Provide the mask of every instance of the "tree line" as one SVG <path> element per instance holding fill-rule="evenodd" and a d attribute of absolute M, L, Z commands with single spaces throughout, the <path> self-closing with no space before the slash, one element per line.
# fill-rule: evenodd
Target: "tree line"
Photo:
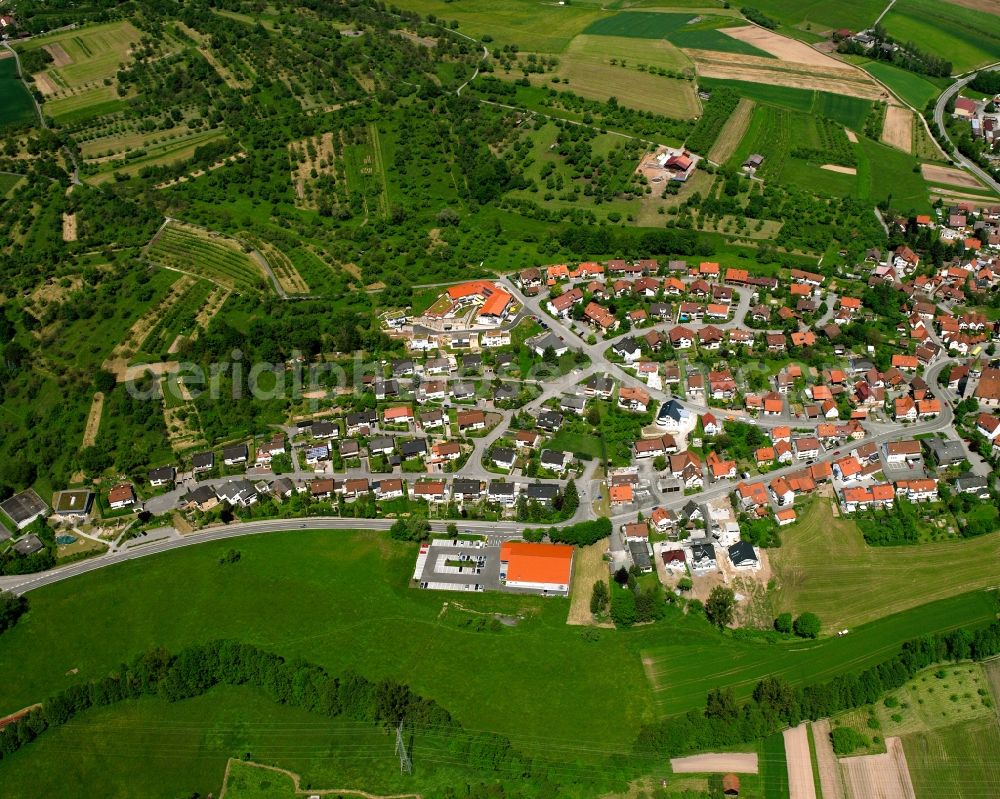
<path fill-rule="evenodd" d="M 895 655 L 860 672 L 841 675 L 825 682 L 793 687 L 782 677 L 768 677 L 758 682 L 749 701 L 739 705 L 732 688 L 715 689 L 709 692 L 704 711 L 694 711 L 645 725 L 640 730 L 636 744 L 638 751 L 670 756 L 722 746 L 745 744 L 806 720 L 814 720 L 873 703 L 887 692 L 899 688 L 926 667 L 939 662 L 973 660 L 978 661 L 1000 653 L 1000 622 L 994 621 L 989 626 L 977 629 L 961 628 L 951 632 L 924 636 L 904 643 Z"/>
<path fill-rule="evenodd" d="M 49 729 L 63 725 L 92 707 L 108 706 L 121 701 L 152 696 L 174 702 L 203 695 L 217 685 L 249 686 L 262 691 L 275 702 L 333 718 L 346 718 L 391 728 L 401 723 L 443 734 L 434 739 L 445 742 L 449 755 L 476 770 L 493 772 L 501 770 L 529 774 L 531 763 L 513 750 L 508 739 L 489 733 L 446 735 L 462 732 L 460 725 L 437 702 L 417 695 L 406 685 L 386 678 L 375 682 L 353 672 L 333 676 L 321 667 L 301 660 L 289 660 L 250 644 L 233 641 L 215 641 L 191 646 L 173 654 L 160 647 L 148 650 L 103 677 L 66 688 L 16 722 L 0 730 L 0 758 L 11 755 Z"/>

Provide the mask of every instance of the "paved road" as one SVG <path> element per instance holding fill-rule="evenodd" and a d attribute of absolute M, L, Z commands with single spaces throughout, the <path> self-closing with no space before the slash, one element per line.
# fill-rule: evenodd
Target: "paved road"
<path fill-rule="evenodd" d="M 1000 183 L 995 180 L 984 170 L 957 150 L 950 138 L 944 122 L 944 113 L 948 100 L 973 79 L 978 70 L 960 77 L 939 96 L 934 109 L 934 121 L 942 132 L 948 144 L 950 157 L 958 164 L 966 168 L 982 180 L 995 191 L 1000 192 Z M 995 71 L 1000 69 L 1000 63 L 983 68 L 989 71 Z"/>

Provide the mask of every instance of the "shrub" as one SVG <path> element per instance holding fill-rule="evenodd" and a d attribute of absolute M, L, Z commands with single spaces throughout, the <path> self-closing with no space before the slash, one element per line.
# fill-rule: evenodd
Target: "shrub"
<path fill-rule="evenodd" d="M 800 637 L 807 638 L 817 638 L 820 632 L 821 626 L 820 620 L 815 614 L 807 612 L 800 615 L 794 622 L 794 633 Z"/>
<path fill-rule="evenodd" d="M 858 749 L 867 747 L 869 743 L 868 739 L 852 728 L 840 727 L 833 730 L 830 735 L 835 754 L 839 756 L 844 756 L 849 755 Z"/>

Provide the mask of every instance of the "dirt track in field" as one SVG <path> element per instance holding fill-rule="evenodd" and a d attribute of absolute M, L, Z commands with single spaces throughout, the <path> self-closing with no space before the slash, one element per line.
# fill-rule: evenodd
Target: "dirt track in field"
<path fill-rule="evenodd" d="M 997 5 L 996 0 L 945 0 L 945 2 L 954 5 L 960 6 L 984 13 L 993 14 L 997 14 Z"/>
<path fill-rule="evenodd" d="M 59 43 L 43 45 L 43 49 L 51 55 L 53 59 L 53 67 L 63 67 L 74 63 L 73 60 Z"/>
<path fill-rule="evenodd" d="M 758 773 L 758 757 L 756 753 L 708 753 L 700 755 L 671 759 L 670 763 L 672 771 L 676 774 L 683 773 Z"/>
<path fill-rule="evenodd" d="M 806 723 L 802 723 L 797 727 L 783 730 L 787 770 L 789 782 L 789 799 L 816 799 L 815 785 L 813 779 L 811 757 Z"/>
<path fill-rule="evenodd" d="M 751 45 L 772 55 L 784 62 L 788 62 L 848 71 L 853 71 L 854 67 L 816 50 L 805 44 L 757 26 L 743 26 L 743 27 L 721 28 L 721 32 L 733 38 Z"/>
<path fill-rule="evenodd" d="M 755 104 L 752 100 L 742 98 L 723 127 L 716 141 L 713 145 L 708 155 L 709 160 L 717 164 L 722 164 L 730 158 L 747 130 Z"/>
<path fill-rule="evenodd" d="M 929 164 L 922 164 L 921 169 L 924 179 L 931 182 L 971 188 L 982 189 L 982 184 L 969 174 L 955 168 Z"/>
<path fill-rule="evenodd" d="M 96 392 L 93 398 L 91 407 L 88 416 L 82 441 L 81 448 L 86 448 L 95 444 L 100 425 L 104 400 L 104 394 L 101 392 Z"/>
<path fill-rule="evenodd" d="M 885 119 L 880 137 L 881 141 L 906 153 L 911 153 L 912 149 L 913 124 L 914 120 L 912 111 L 910 109 L 894 105 L 889 105 L 886 110 Z"/>
<path fill-rule="evenodd" d="M 885 740 L 887 752 L 884 754 L 845 758 L 840 761 L 847 785 L 849 799 L 916 799 L 900 738 L 890 737 Z"/>
<path fill-rule="evenodd" d="M 846 799 L 845 790 L 840 768 L 833 750 L 830 735 L 830 725 L 828 720 L 813 722 L 812 726 L 816 757 L 820 780 L 820 785 L 823 799 Z"/>
<path fill-rule="evenodd" d="M 853 131 L 849 129 L 845 128 L 845 133 L 849 141 L 853 143 L 858 143 L 858 139 L 857 134 Z"/>
<path fill-rule="evenodd" d="M 856 168 L 832 164 L 823 164 L 820 168 L 828 171 L 851 175 L 856 175 L 857 171 Z"/>

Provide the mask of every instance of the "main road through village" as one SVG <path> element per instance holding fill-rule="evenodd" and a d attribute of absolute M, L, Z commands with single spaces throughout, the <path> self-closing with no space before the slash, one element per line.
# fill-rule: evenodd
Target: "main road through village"
<path fill-rule="evenodd" d="M 189 546 L 264 533 L 298 531 L 388 530 L 394 520 L 333 517 L 274 519 L 230 523 L 182 535 L 170 527 L 154 531 L 123 545 L 112 545 L 106 554 L 36 574 L 0 577 L 0 589 L 22 593 L 113 565 Z M 650 387 L 618 364 L 608 361 L 604 353 L 616 342 L 633 333 L 625 333 L 590 345 L 561 320 L 551 318 L 541 309 L 542 297 L 527 297 L 510 280 L 502 281 L 523 307 L 516 320 L 532 313 L 572 347 L 583 351 L 590 359 L 590 365 L 544 383 L 542 394 L 524 408 L 536 412 L 546 400 L 579 390 L 579 384 L 594 375 L 610 374 L 624 385 L 643 387 L 659 403 L 672 398 L 668 393 Z M 872 441 L 879 446 L 895 439 L 951 429 L 951 437 L 959 438 L 953 427 L 953 398 L 948 390 L 941 390 L 942 412 L 935 419 L 905 426 L 895 423 L 865 422 L 866 438 L 824 452 L 817 461 L 833 461 Z M 610 516 L 616 540 L 620 524 L 634 519 L 638 511 L 658 506 L 676 510 L 693 499 L 701 504 L 726 497 L 734 490 L 737 480 L 719 480 L 694 496 L 660 496 L 656 487 L 651 485 L 649 495 L 639 506 Z M 499 477 L 482 466 L 482 457 L 506 430 L 513 412 L 497 411 L 504 419 L 486 437 L 475 440 L 475 449 L 461 472 L 453 476 L 484 480 Z M 529 524 L 507 521 L 454 520 L 461 530 L 501 539 L 518 537 Z M 580 507 L 566 525 L 593 517 L 592 502 L 601 496 L 602 480 L 595 474 L 601 463 L 588 466 L 580 486 Z M 786 409 L 781 415 L 763 419 L 746 419 L 761 427 L 789 426 L 804 430 L 825 421 L 795 417 Z M 156 515 L 174 510 L 193 482 L 148 500 L 145 507 Z M 750 306 L 750 291 L 743 291 L 732 321 L 714 326 L 724 329 L 741 326 Z M 956 363 L 952 358 L 941 358 L 928 368 L 923 379 L 933 387 L 942 369 Z M 767 480 L 800 471 L 804 466 L 800 462 L 768 472 Z M 678 401 L 694 414 L 704 414 L 711 409 L 686 399 Z M 371 477 L 370 473 L 362 469 L 350 469 L 336 477 Z M 297 471 L 286 476 L 296 479 L 315 478 L 314 472 Z M 444 532 L 449 520 L 431 521 L 432 530 Z M 204 482 L 210 485 L 233 478 L 222 478 Z M 411 474 L 403 476 L 412 479 L 429 475 Z M 835 298 L 830 295 L 826 300 L 831 309 Z M 704 325 L 690 324 L 689 328 L 696 329 Z"/>

